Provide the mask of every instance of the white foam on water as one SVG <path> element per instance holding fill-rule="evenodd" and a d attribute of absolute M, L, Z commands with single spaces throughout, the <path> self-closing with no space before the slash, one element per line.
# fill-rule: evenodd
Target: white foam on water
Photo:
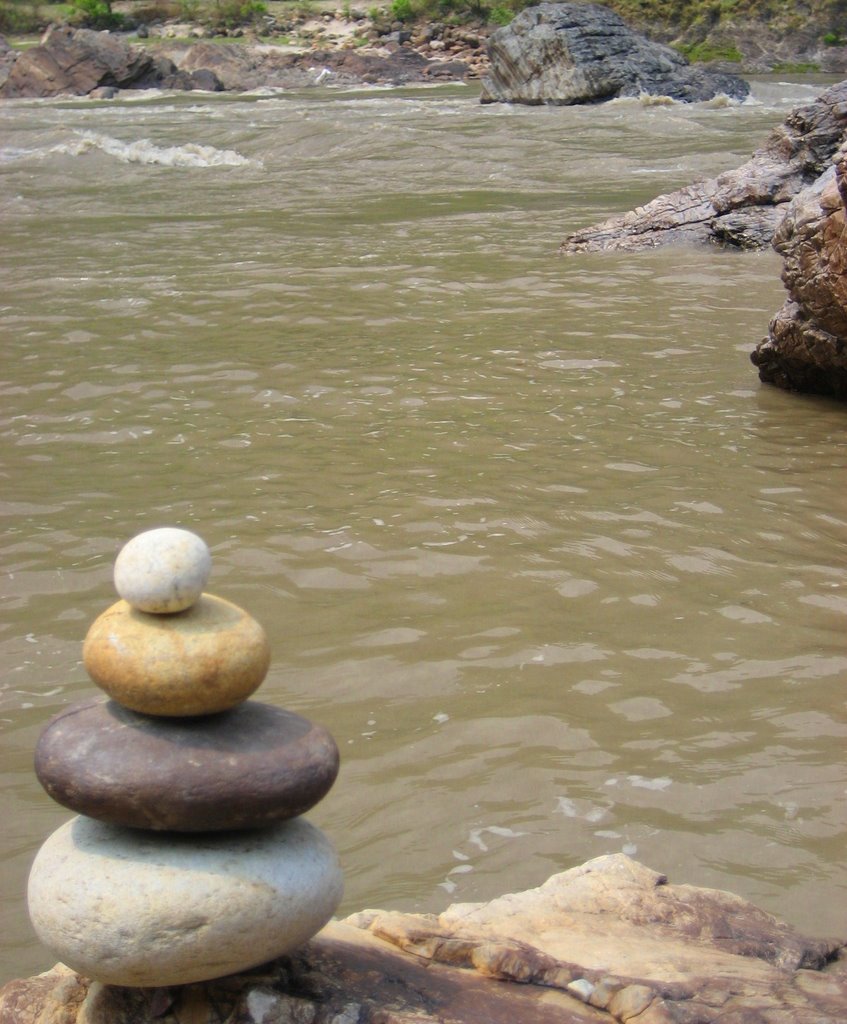
<path fill-rule="evenodd" d="M 749 95 L 742 100 L 738 100 L 723 93 L 719 93 L 709 100 L 703 102 L 702 106 L 717 109 L 738 106 L 748 101 Z"/>
<path fill-rule="evenodd" d="M 678 105 L 678 101 L 669 96 L 660 94 L 653 94 L 642 92 L 637 99 L 640 105 L 645 107 L 658 106 L 669 106 Z"/>
<path fill-rule="evenodd" d="M 11 146 L 9 147 L 0 148 L 0 164 L 11 163 L 28 158 L 38 151 L 21 147 Z"/>
<path fill-rule="evenodd" d="M 51 152 L 79 156 L 98 150 L 126 164 L 155 165 L 169 167 L 231 167 L 259 165 L 233 150 L 222 150 L 212 146 L 194 143 L 165 147 L 158 146 L 149 139 L 141 139 L 125 142 L 107 135 L 91 131 L 79 131 L 75 140 L 52 147 Z"/>
<path fill-rule="evenodd" d="M 597 823 L 605 817 L 608 809 L 596 805 L 586 804 L 582 807 L 583 801 L 579 804 L 569 797 L 559 796 L 553 813 L 560 813 L 570 818 L 582 818 L 591 823 Z"/>
<path fill-rule="evenodd" d="M 661 777 L 649 779 L 639 775 L 628 775 L 627 780 L 633 787 L 659 791 L 667 788 L 672 785 L 672 779 L 665 777 Z"/>

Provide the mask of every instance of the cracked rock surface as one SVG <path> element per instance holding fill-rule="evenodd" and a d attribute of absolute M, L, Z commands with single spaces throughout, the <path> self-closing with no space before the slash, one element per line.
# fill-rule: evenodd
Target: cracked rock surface
<path fill-rule="evenodd" d="M 847 80 L 830 87 L 811 103 L 794 109 L 771 133 L 765 144 L 741 167 L 659 197 L 638 208 L 574 232 L 561 244 L 560 252 L 634 251 L 672 243 L 694 244 L 713 243 L 747 249 L 767 248 L 792 198 L 816 183 L 830 166 L 847 133 Z"/>
<path fill-rule="evenodd" d="M 0 1024 L 436 1024 L 628 1024 L 842 1024 L 847 1018 L 847 950 L 843 941 L 805 938 L 785 923 L 732 894 L 677 883 L 621 854 L 600 857 L 552 877 L 538 888 L 499 897 L 487 903 L 453 905 L 440 915 L 419 915 L 370 910 L 330 924 L 299 951 L 258 969 L 203 984 L 156 990 L 107 987 L 92 983 L 61 965 L 38 977 L 9 982 L 0 992 Z"/>
<path fill-rule="evenodd" d="M 750 354 L 762 381 L 787 389 L 830 396 L 842 400 L 847 399 L 847 152 L 846 145 L 839 152 L 834 163 L 814 186 L 800 193 L 789 206 L 774 238 L 774 247 L 784 259 L 782 278 L 789 296 L 769 325 L 769 336 Z"/>

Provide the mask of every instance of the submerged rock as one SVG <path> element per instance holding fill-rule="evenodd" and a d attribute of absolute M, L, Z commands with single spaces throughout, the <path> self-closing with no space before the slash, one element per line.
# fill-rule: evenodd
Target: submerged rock
<path fill-rule="evenodd" d="M 561 253 L 626 250 L 633 251 L 671 243 L 713 243 L 748 249 L 760 249 L 768 246 L 789 202 L 802 190 L 813 185 L 829 166 L 847 131 L 847 80 L 829 88 L 811 103 L 797 108 L 770 135 L 765 144 L 741 167 L 652 200 L 644 206 L 575 232 L 562 242 Z"/>
<path fill-rule="evenodd" d="M 677 51 L 632 32 L 619 16 L 604 6 L 587 3 L 543 3 L 527 8 L 489 38 L 490 74 L 482 79 L 482 103 L 504 102 L 530 104 L 584 104 L 643 94 L 665 96 L 683 102 L 707 101 L 722 93 L 739 101 L 747 96 L 750 87 L 739 76 L 692 67 Z"/>
<path fill-rule="evenodd" d="M 201 984 L 168 989 L 115 988 L 93 983 L 61 966 L 37 978 L 9 982 L 0 992 L 0 1022 L 61 1024 L 172 1024 L 193 1020 L 211 1024 L 331 1024 L 509 1024 L 526 1020 L 538 1024 L 730 1024 L 842 1024 L 847 1017 L 847 950 L 841 941 L 805 938 L 783 922 L 730 893 L 668 882 L 665 876 L 617 853 L 553 876 L 537 889 L 506 895 L 487 903 L 457 904 L 438 916 L 365 911 L 342 922 L 332 922 L 300 950 L 253 971 Z"/>
<path fill-rule="evenodd" d="M 784 259 L 782 278 L 790 296 L 770 323 L 768 337 L 750 354 L 761 380 L 787 389 L 832 396 L 842 400 L 847 399 L 847 208 L 847 147 L 842 147 L 834 164 L 814 186 L 801 192 L 789 206 L 774 238 L 774 247 Z"/>

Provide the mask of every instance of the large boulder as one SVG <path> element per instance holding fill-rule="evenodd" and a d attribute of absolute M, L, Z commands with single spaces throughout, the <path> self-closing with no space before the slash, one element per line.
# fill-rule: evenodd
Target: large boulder
<path fill-rule="evenodd" d="M 824 91 L 817 99 L 792 111 L 783 123 L 772 131 L 764 146 L 739 168 L 655 199 L 641 207 L 579 230 L 567 237 L 560 247 L 563 253 L 602 251 L 634 251 L 671 243 L 712 243 L 746 249 L 767 248 L 792 198 L 814 184 L 829 167 L 847 132 L 847 80 Z"/>
<path fill-rule="evenodd" d="M 846 145 L 840 150 L 835 162 L 816 184 L 799 194 L 790 205 L 774 237 L 774 247 L 785 260 L 782 277 L 788 291 L 788 299 L 770 323 L 768 336 L 751 354 L 752 361 L 758 367 L 761 380 L 787 389 L 833 396 L 842 400 L 847 399 L 847 208 L 847 149 Z"/>
<path fill-rule="evenodd" d="M 216 88 L 211 81 L 195 82 L 187 72 L 180 72 L 169 59 L 156 56 L 109 33 L 63 26 L 50 26 L 38 45 L 21 53 L 10 67 L 8 75 L 0 87 L 0 98 L 48 98 L 64 95 L 88 95 L 99 89 L 162 88 Z"/>
<path fill-rule="evenodd" d="M 847 1020 L 847 949 L 840 941 L 806 938 L 784 923 L 733 894 L 669 882 L 665 876 L 619 854 L 601 857 L 552 877 L 537 889 L 506 895 L 487 903 L 454 905 L 438 916 L 365 911 L 342 922 L 332 922 L 299 951 L 260 968 L 207 983 L 162 989 L 103 986 L 60 966 L 36 978 L 11 981 L 0 990 L 0 1024 L 267 1024 L 514 1024 L 517 1020 L 544 1024 L 838 1024 Z"/>
<path fill-rule="evenodd" d="M 530 104 L 582 104 L 645 94 L 665 96 L 684 102 L 701 102 L 722 94 L 740 100 L 748 96 L 749 85 L 737 76 L 689 66 L 685 58 L 669 47 L 652 42 L 630 30 L 620 17 L 603 6 L 586 3 L 542 3 L 525 9 L 508 25 L 493 33 L 488 43 L 491 73 L 482 80 L 482 103 L 503 102 Z"/>

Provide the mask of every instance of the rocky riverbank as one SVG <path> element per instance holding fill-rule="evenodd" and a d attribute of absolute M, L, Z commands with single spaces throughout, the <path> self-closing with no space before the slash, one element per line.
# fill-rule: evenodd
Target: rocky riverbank
<path fill-rule="evenodd" d="M 784 261 L 783 278 L 789 297 L 769 324 L 769 334 L 751 354 L 762 381 L 788 389 L 847 399 L 847 290 L 844 286 L 847 248 L 847 85 L 846 80 L 824 91 L 814 102 L 797 108 L 772 132 L 764 146 L 740 167 L 655 199 L 645 205 L 574 232 L 563 241 L 560 251 L 564 254 L 605 251 L 637 251 L 667 244 L 710 244 L 743 249 L 762 249 L 772 244 Z"/>
<path fill-rule="evenodd" d="M 13 46 L 0 36 L 0 99 L 73 95 L 107 98 L 122 89 L 161 89 L 221 91 L 244 91 L 260 88 L 298 89 L 316 85 L 348 87 L 365 84 L 398 86 L 439 82 L 462 82 L 475 79 L 488 68 L 486 49 L 487 30 L 481 27 L 429 23 L 410 29 L 397 22 L 349 9 L 347 13 L 293 14 L 288 21 L 264 26 L 269 32 L 260 36 L 255 29 L 238 29 L 221 38 L 202 25 L 174 20 L 138 25 L 128 32 L 97 31 L 65 25 L 51 25 L 34 46 Z"/>
<path fill-rule="evenodd" d="M 831 166 L 837 150 L 847 141 L 847 80 L 823 91 L 812 103 L 797 108 L 771 132 L 763 147 L 740 167 L 656 198 L 643 206 L 576 231 L 562 242 L 562 253 L 602 251 L 635 251 L 668 244 L 691 244 L 710 243 L 746 249 L 760 249 L 769 246 L 790 201 L 803 190 L 813 186 Z"/>
<path fill-rule="evenodd" d="M 342 47 L 305 50 L 276 45 L 174 40 L 152 47 L 131 44 L 117 34 L 54 25 L 46 32 L 39 45 L 24 51 L 14 50 L 0 38 L 0 99 L 49 98 L 65 95 L 89 96 L 95 99 L 111 98 L 121 89 L 151 89 L 222 91 L 246 91 L 258 88 L 298 89 L 317 85 L 352 86 L 367 84 L 400 86 L 436 82 L 460 82 L 476 76 L 475 63 L 447 57 L 429 58 L 414 48 L 396 42 L 367 50 Z"/>
<path fill-rule="evenodd" d="M 42 39 L 15 39 L 12 46 L 0 39 L 0 98 L 89 94 L 90 68 L 102 64 L 105 72 L 95 88 L 227 89 L 300 88 L 315 85 L 405 84 L 476 80 L 490 72 L 489 39 L 499 28 L 506 8 L 498 8 L 496 20 L 482 5 L 476 14 L 437 20 L 398 14 L 403 5 L 368 7 L 349 3 L 339 10 L 322 0 L 304 5 L 265 5 L 274 8 L 244 25 L 223 26 L 171 16 L 177 5 L 139 0 L 115 0 L 111 6 L 121 30 L 94 33 L 82 26 L 50 26 Z M 629 26 L 654 43 L 667 44 L 690 59 L 696 77 L 791 71 L 847 72 L 847 41 L 810 14 L 799 26 L 770 20 L 720 18 L 714 23 L 683 26 L 652 19 L 646 7 L 633 22 L 630 9 L 620 10 Z M 134 69 L 124 78 L 115 74 L 115 52 L 128 49 Z M 84 38 L 87 52 L 56 53 Z M 80 62 L 87 66 L 81 78 L 72 71 Z M 98 51 L 109 51 L 113 56 L 102 61 Z M 610 8 L 626 8 L 626 3 L 611 3 Z"/>
<path fill-rule="evenodd" d="M 847 1017 L 847 948 L 842 940 L 810 939 L 734 894 L 668 882 L 666 877 L 621 854 L 601 857 L 550 878 L 537 889 L 503 896 L 484 904 L 455 904 L 440 915 L 415 915 L 369 910 L 332 923 L 297 952 L 257 969 L 211 982 L 166 989 L 118 988 L 96 984 L 60 965 L 39 977 L 11 981 L 0 990 L 0 1024 L 438 1024 L 513 1024 L 517 1021 L 553 1024 L 842 1024 Z"/>

